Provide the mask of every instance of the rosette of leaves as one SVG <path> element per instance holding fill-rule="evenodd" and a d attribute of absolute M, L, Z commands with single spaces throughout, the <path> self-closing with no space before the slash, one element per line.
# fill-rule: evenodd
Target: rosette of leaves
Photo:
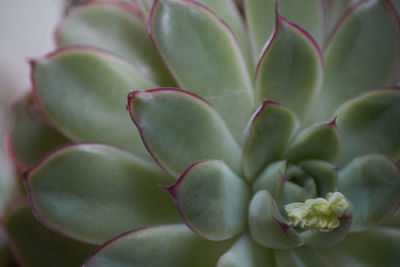
<path fill-rule="evenodd" d="M 58 50 L 32 62 L 32 92 L 15 105 L 16 123 L 8 138 L 8 149 L 17 167 L 23 174 L 31 211 L 25 203 L 11 209 L 5 219 L 5 228 L 14 251 L 22 263 L 31 266 L 42 259 L 38 252 L 49 244 L 32 246 L 23 230 L 45 243 L 34 224 L 56 240 L 47 253 L 48 261 L 66 258 L 80 261 L 97 248 L 85 262 L 84 266 L 255 266 L 394 266 L 399 263 L 400 232 L 398 215 L 394 216 L 400 200 L 400 98 L 399 81 L 400 19 L 393 2 L 386 0 L 336 1 L 280 1 L 258 0 L 246 0 L 241 14 L 234 1 L 182 0 L 144 0 L 133 3 L 111 1 L 91 1 L 69 10 L 56 31 Z"/>

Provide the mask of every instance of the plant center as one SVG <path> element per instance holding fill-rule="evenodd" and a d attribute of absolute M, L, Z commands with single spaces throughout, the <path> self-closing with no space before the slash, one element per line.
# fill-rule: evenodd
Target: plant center
<path fill-rule="evenodd" d="M 350 205 L 342 193 L 338 192 L 335 192 L 326 194 L 326 198 L 307 199 L 304 203 L 296 202 L 284 206 L 289 218 L 287 223 L 294 227 L 298 227 L 306 229 L 318 230 L 324 232 L 328 232 L 340 226 L 339 218 L 343 216 Z"/>

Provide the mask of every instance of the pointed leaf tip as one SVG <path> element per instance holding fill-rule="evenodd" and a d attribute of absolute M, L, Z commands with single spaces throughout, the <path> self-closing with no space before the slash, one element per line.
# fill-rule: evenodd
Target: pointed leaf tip
<path fill-rule="evenodd" d="M 303 122 L 305 120 L 310 106 L 319 92 L 320 87 L 322 83 L 322 77 L 324 65 L 322 54 L 317 44 L 310 34 L 306 32 L 303 28 L 287 20 L 276 10 L 276 22 L 275 29 L 272 36 L 265 46 L 257 65 L 256 74 L 256 92 L 258 101 L 267 98 L 278 102 L 286 106 L 296 112 Z"/>
<path fill-rule="evenodd" d="M 238 142 L 243 142 L 243 129 L 252 111 L 254 98 L 251 81 L 244 57 L 234 36 L 228 27 L 212 11 L 195 1 L 164 0 L 162 1 L 155 1 L 149 21 L 151 37 L 157 49 L 176 78 L 179 87 L 202 97 L 212 104 L 224 120 Z M 184 42 L 176 40 L 185 40 Z"/>
<path fill-rule="evenodd" d="M 383 86 L 391 82 L 399 67 L 400 59 L 400 22 L 397 14 L 389 0 L 375 1 L 368 0 L 364 1 L 356 1 L 355 4 L 351 5 L 338 23 L 330 38 L 325 50 L 325 56 L 326 68 L 323 86 L 312 117 L 313 122 L 325 120 L 332 116 L 334 111 L 343 103 L 363 93 L 375 88 Z M 351 45 L 352 49 L 348 49 Z"/>
<path fill-rule="evenodd" d="M 254 195 L 251 201 L 249 209 L 249 227 L 252 238 L 259 244 L 267 248 L 282 249 L 294 248 L 303 244 L 304 242 L 293 229 L 286 224 L 284 218 L 280 213 L 277 204 L 267 190 L 261 190 Z"/>
<path fill-rule="evenodd" d="M 136 91 L 131 94 L 128 105 L 131 116 L 141 135 L 143 141 L 146 147 L 160 166 L 178 178 L 183 171 L 196 161 L 207 159 L 223 160 L 234 170 L 240 169 L 240 149 L 230 133 L 222 119 L 210 105 L 200 97 L 190 92 L 174 88 L 159 88 L 145 91 Z M 174 147 L 173 151 L 170 147 Z"/>
<path fill-rule="evenodd" d="M 314 125 L 300 132 L 290 145 L 287 152 L 287 157 L 292 161 L 297 162 L 303 160 L 308 160 L 310 159 L 327 161 L 329 162 L 334 160 L 339 154 L 341 147 L 340 136 L 337 128 L 336 127 L 336 118 L 331 121 L 331 122 Z"/>
<path fill-rule="evenodd" d="M 45 56 L 34 68 L 32 74 L 35 100 L 39 103 L 44 114 L 64 135 L 77 142 L 96 142 L 110 144 L 124 148 L 145 158 L 149 157 L 147 152 L 141 141 L 137 130 L 125 122 L 129 115 L 122 109 L 126 95 L 132 87 L 144 89 L 153 87 L 151 83 L 146 80 L 133 68 L 125 61 L 100 49 L 82 46 L 72 46 L 59 49 Z"/>
<path fill-rule="evenodd" d="M 273 101 L 265 100 L 252 117 L 246 133 L 246 138 L 243 154 L 244 171 L 247 179 L 252 180 L 265 166 L 274 161 L 279 160 L 283 153 L 289 140 L 298 126 L 298 123 L 296 115 L 286 108 Z"/>

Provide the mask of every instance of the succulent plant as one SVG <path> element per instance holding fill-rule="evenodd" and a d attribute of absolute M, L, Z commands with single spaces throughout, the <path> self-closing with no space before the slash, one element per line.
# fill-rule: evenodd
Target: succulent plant
<path fill-rule="evenodd" d="M 70 9 L 56 31 L 58 50 L 32 62 L 32 90 L 13 106 L 16 122 L 7 139 L 7 147 L 16 167 L 23 175 L 28 201 L 22 199 L 12 205 L 2 221 L 12 249 L 22 265 L 31 266 L 97 266 L 217 266 L 221 267 L 296 266 L 399 266 L 400 216 L 396 212 L 400 199 L 400 92 L 399 88 L 400 34 L 399 4 L 386 0 L 334 1 L 298 1 L 245 0 L 242 15 L 233 0 L 142 0 L 136 2 L 90 1 Z"/>

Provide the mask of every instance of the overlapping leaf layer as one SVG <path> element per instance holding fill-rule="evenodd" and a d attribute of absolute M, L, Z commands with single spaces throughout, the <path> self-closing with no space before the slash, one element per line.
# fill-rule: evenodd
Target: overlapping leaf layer
<path fill-rule="evenodd" d="M 400 33 L 399 4 L 388 0 L 331 1 L 327 0 L 252 0 L 240 1 L 240 10 L 232 0 L 140 0 L 130 1 L 92 0 L 70 9 L 56 31 L 58 50 L 32 62 L 32 91 L 15 104 L 16 122 L 7 139 L 7 148 L 18 170 L 22 173 L 30 209 L 25 199 L 12 205 L 3 219 L 3 227 L 20 264 L 26 266 L 152 266 L 173 267 L 202 266 L 240 267 L 283 266 L 395 266 L 399 263 L 400 221 L 395 213 L 400 200 L 400 69 Z M 319 210 L 310 210 L 332 192 L 341 192 L 348 204 L 334 219 L 340 224 L 326 232 L 327 221 L 321 221 L 321 210 L 333 212 L 324 206 Z M 290 221 L 285 206 L 294 203 L 299 207 L 299 223 L 295 225 Z M 324 225 L 319 229 L 308 225 Z"/>

